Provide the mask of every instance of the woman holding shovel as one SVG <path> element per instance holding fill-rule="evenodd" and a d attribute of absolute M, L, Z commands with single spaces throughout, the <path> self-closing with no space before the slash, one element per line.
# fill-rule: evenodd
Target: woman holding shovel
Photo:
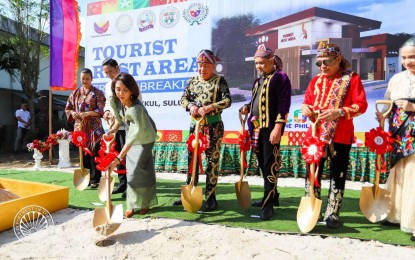
<path fill-rule="evenodd" d="M 231 101 L 230 92 L 224 77 L 215 74 L 215 66 L 218 59 L 211 50 L 201 50 L 197 58 L 199 76 L 191 77 L 188 82 L 181 99 L 181 103 L 182 107 L 189 111 L 192 118 L 190 129 L 190 134 L 195 133 L 196 122 L 194 118 L 205 117 L 200 124 L 201 132 L 208 136 L 208 146 L 205 152 L 207 158 L 206 179 L 206 187 L 205 194 L 206 200 L 205 207 L 205 211 L 211 211 L 216 209 L 218 205 L 216 199 L 216 187 L 218 179 L 219 161 L 222 138 L 224 133 L 224 126 L 221 117 L 222 111 L 231 106 Z M 192 159 L 192 152 L 189 152 L 188 163 L 189 161 L 189 169 L 192 169 L 191 165 Z M 199 172 L 196 167 L 195 184 L 197 186 Z M 181 199 L 173 202 L 174 206 L 182 205 Z M 192 180 L 189 172 L 187 175 L 187 185 Z"/>
<path fill-rule="evenodd" d="M 330 183 L 327 206 L 324 218 L 327 227 L 336 229 L 340 226 L 339 218 L 345 187 L 347 172 L 349 161 L 349 154 L 354 137 L 354 131 L 353 118 L 363 114 L 366 110 L 368 106 L 364 89 L 360 78 L 358 74 L 347 70 L 350 64 L 342 55 L 339 47 L 335 44 L 331 44 L 321 41 L 318 47 L 316 66 L 320 68 L 320 74 L 314 77 L 309 84 L 305 94 L 305 98 L 301 110 L 302 114 L 314 122 L 316 118 L 316 111 L 320 111 L 319 119 L 320 123 L 316 130 L 316 135 L 326 144 L 325 149 L 325 155 L 320 159 L 314 189 L 316 198 L 321 199 L 321 174 L 328 157 L 330 157 Z M 309 196 L 309 182 L 307 178 L 305 187 L 306 195 Z M 311 126 L 308 130 L 306 138 L 312 136 Z M 310 171 L 310 165 L 307 165 L 307 176 Z"/>
<path fill-rule="evenodd" d="M 391 155 L 391 167 L 386 186 L 391 195 L 391 209 L 387 217 L 386 225 L 400 225 L 401 230 L 405 232 L 412 233 L 411 240 L 415 242 L 415 36 L 405 42 L 400 51 L 402 64 L 407 70 L 394 75 L 390 80 L 385 95 L 385 99 L 393 101 L 392 111 L 389 118 L 389 127 L 394 139 L 393 148 Z M 376 116 L 379 121 L 384 120 L 382 112 L 377 112 Z"/>
<path fill-rule="evenodd" d="M 124 157 L 126 157 L 127 178 L 127 195 L 126 199 L 127 209 L 125 213 L 125 218 L 131 218 L 137 211 L 141 214 L 147 214 L 151 206 L 157 205 L 155 168 L 152 153 L 152 149 L 157 137 L 156 125 L 139 99 L 139 89 L 135 80 L 130 74 L 124 73 L 119 73 L 113 80 L 111 89 L 114 95 L 110 98 L 110 103 L 117 121 L 114 126 L 109 130 L 107 134 L 111 134 L 116 133 L 119 125 L 124 125 L 126 130 L 126 141 L 121 151 L 111 164 L 108 173 L 121 163 Z"/>
<path fill-rule="evenodd" d="M 90 179 L 90 188 L 97 188 L 101 177 L 101 171 L 96 168 L 96 164 L 93 156 L 99 148 L 99 144 L 104 132 L 101 122 L 101 118 L 104 112 L 103 109 L 105 105 L 105 96 L 102 91 L 92 85 L 92 80 L 93 78 L 91 69 L 86 68 L 81 71 L 80 75 L 82 86 L 71 93 L 66 103 L 65 111 L 68 121 L 75 121 L 74 129 L 75 131 L 82 130 L 86 135 L 86 147 L 90 152 L 85 155 L 84 163 L 84 167 L 90 169 L 91 178 Z"/>

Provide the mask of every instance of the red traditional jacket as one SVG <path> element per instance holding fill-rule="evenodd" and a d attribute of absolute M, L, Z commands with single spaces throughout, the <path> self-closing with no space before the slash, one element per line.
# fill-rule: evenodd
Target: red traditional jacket
<path fill-rule="evenodd" d="M 354 131 L 353 118 L 358 116 L 364 113 L 368 106 L 364 89 L 359 75 L 353 72 L 344 71 L 337 74 L 335 77 L 331 78 L 320 74 L 314 77 L 310 82 L 306 91 L 303 104 L 310 105 L 314 111 L 328 109 L 343 109 L 345 116 L 331 122 L 327 122 L 321 121 L 316 133 L 323 141 L 347 144 L 353 143 L 354 135 Z M 311 127 L 307 131 L 307 136 L 311 136 Z"/>

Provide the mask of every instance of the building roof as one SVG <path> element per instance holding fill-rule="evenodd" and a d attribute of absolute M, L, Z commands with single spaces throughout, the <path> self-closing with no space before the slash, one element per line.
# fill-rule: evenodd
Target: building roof
<path fill-rule="evenodd" d="M 377 29 L 379 29 L 381 25 L 380 21 L 373 20 L 339 12 L 317 7 L 313 7 L 291 15 L 286 16 L 276 20 L 263 24 L 259 26 L 248 29 L 246 33 L 247 36 L 253 36 L 278 30 L 282 28 L 287 27 L 287 25 L 300 23 L 301 22 L 314 21 L 320 19 L 325 22 L 330 23 L 340 23 L 343 25 L 349 25 L 356 26 L 360 32 Z"/>

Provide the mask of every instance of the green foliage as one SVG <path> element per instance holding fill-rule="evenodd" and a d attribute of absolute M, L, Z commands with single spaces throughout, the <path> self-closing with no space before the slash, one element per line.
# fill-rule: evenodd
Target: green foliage
<path fill-rule="evenodd" d="M 212 212 L 188 213 L 181 207 L 172 207 L 172 202 L 180 197 L 180 188 L 183 182 L 163 180 L 157 180 L 157 188 L 158 206 L 150 210 L 150 214 L 145 216 L 135 215 L 134 218 L 156 217 L 177 219 L 229 226 L 283 233 L 300 233 L 296 220 L 296 214 L 301 198 L 304 194 L 304 188 L 295 188 L 279 187 L 281 207 L 274 208 L 274 218 L 269 221 L 262 221 L 251 216 L 260 214 L 260 208 L 251 208 L 245 211 L 240 209 L 236 200 L 234 184 L 218 184 L 217 196 L 219 206 L 218 210 Z M 344 237 L 366 240 L 375 240 L 387 243 L 415 246 L 415 242 L 411 242 L 409 234 L 402 232 L 399 228 L 370 223 L 359 210 L 360 191 L 346 190 L 340 218 L 342 225 L 338 230 L 327 229 L 323 223 L 318 223 L 310 234 L 325 236 Z M 91 203 L 101 203 L 97 196 L 97 190 L 87 189 L 81 192 L 77 191 L 72 184 L 72 174 L 58 172 L 2 170 L 0 174 L 0 178 L 6 178 L 33 181 L 70 187 L 69 201 L 70 207 L 89 210 L 94 210 L 95 206 Z M 253 200 L 259 200 L 263 193 L 263 187 L 250 185 Z M 126 208 L 125 200 L 121 198 L 121 193 L 111 197 L 114 205 L 121 204 Z M 323 211 L 325 208 L 327 189 L 323 189 L 322 193 L 323 199 Z"/>

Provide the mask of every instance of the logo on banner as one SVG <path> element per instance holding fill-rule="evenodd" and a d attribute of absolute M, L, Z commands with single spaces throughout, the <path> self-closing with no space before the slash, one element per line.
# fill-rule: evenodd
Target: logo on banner
<path fill-rule="evenodd" d="M 116 23 L 116 27 L 119 32 L 126 32 L 131 28 L 133 23 L 133 18 L 132 20 L 131 16 L 123 14 L 118 17 Z"/>
<path fill-rule="evenodd" d="M 195 23 L 199 24 L 207 17 L 208 13 L 208 7 L 203 5 L 199 3 L 192 3 L 188 8 L 183 11 L 183 15 L 184 19 L 192 25 Z"/>
<path fill-rule="evenodd" d="M 94 22 L 94 28 L 95 32 L 99 34 L 103 34 L 107 32 L 109 28 L 110 24 L 109 21 L 105 21 L 107 22 L 100 23 Z"/>
<path fill-rule="evenodd" d="M 138 18 L 138 26 L 140 27 L 139 30 L 141 32 L 154 28 L 155 15 L 152 11 L 148 10 L 141 13 Z"/>
<path fill-rule="evenodd" d="M 171 28 L 177 24 L 179 20 L 180 16 L 179 10 L 175 7 L 171 6 L 166 8 L 161 11 L 159 19 L 161 26 L 165 27 L 166 28 Z"/>
<path fill-rule="evenodd" d="M 13 226 L 16 237 L 20 239 L 38 231 L 42 230 L 54 225 L 54 223 L 51 214 L 44 208 L 40 206 L 34 205 L 30 205 L 32 206 L 27 206 L 22 209 L 17 213 L 15 217 Z"/>

